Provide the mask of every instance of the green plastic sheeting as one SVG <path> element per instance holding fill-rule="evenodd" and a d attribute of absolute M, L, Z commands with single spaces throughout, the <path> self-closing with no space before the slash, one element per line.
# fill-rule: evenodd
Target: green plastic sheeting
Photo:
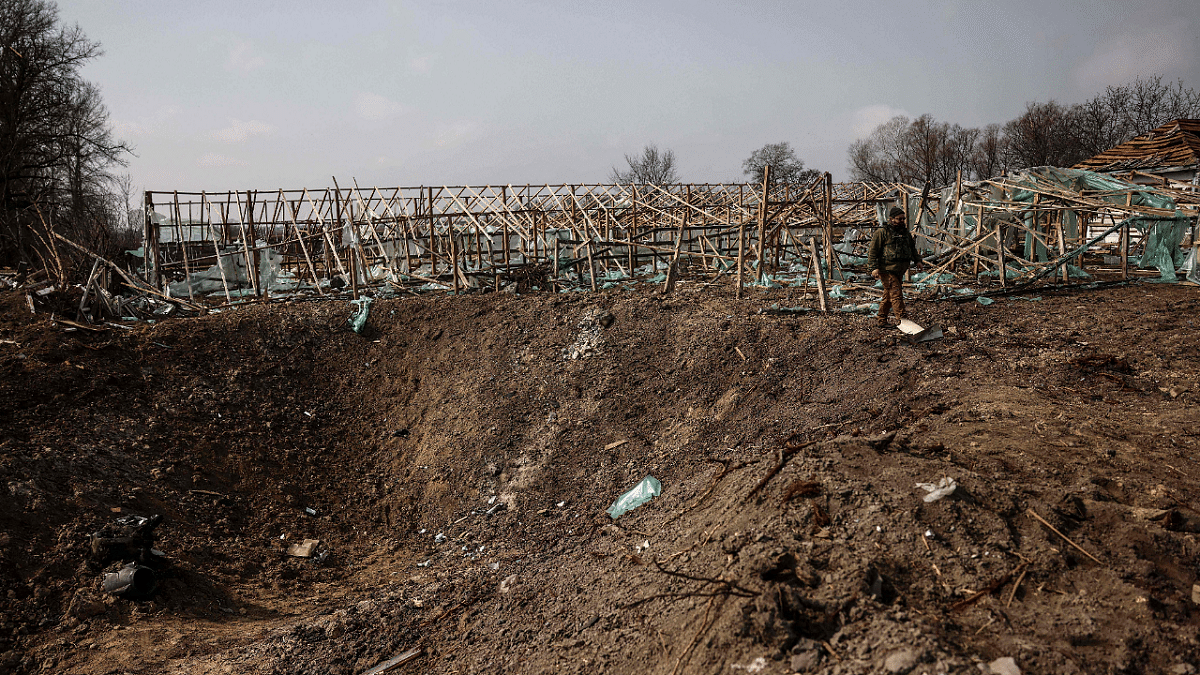
<path fill-rule="evenodd" d="M 761 281 L 756 280 L 748 282 L 746 286 L 754 286 L 773 289 L 781 288 L 783 287 L 779 282 L 774 279 L 772 275 L 764 274 Z"/>
<path fill-rule="evenodd" d="M 652 476 L 648 475 L 634 487 L 620 496 L 606 511 L 611 518 L 615 520 L 625 513 L 642 505 L 661 494 L 662 487 L 660 481 Z"/>
<path fill-rule="evenodd" d="M 361 334 L 365 327 L 368 318 L 370 306 L 373 298 L 367 297 L 356 300 L 351 300 L 354 310 L 349 320 L 350 328 L 356 333 Z"/>
<path fill-rule="evenodd" d="M 1183 265 L 1186 257 L 1180 247 L 1180 243 L 1190 227 L 1190 218 L 1180 217 L 1165 219 L 1156 219 L 1140 217 L 1134 217 L 1124 221 L 1142 232 L 1145 239 L 1143 254 L 1137 262 L 1137 266 L 1144 269 L 1154 267 L 1160 271 L 1160 281 L 1169 282 L 1177 281 L 1176 269 Z"/>
<path fill-rule="evenodd" d="M 1167 196 L 1134 183 L 1091 171 L 1050 167 L 1036 167 L 1014 177 L 1012 181 L 1029 189 L 1015 189 L 1010 196 L 1011 201 L 1032 203 L 1036 194 L 1037 185 L 1031 176 L 1059 185 L 1067 190 L 1077 192 L 1089 192 L 1091 197 L 1118 206 L 1132 205 L 1149 207 L 1173 212 L 1173 216 L 1158 218 L 1146 216 L 1134 216 L 1122 222 L 1141 232 L 1146 242 L 1145 249 L 1137 264 L 1141 269 L 1156 268 L 1160 273 L 1159 281 L 1170 282 L 1177 280 L 1176 269 L 1184 263 L 1184 253 L 1178 247 L 1192 220 L 1178 211 L 1175 202 Z M 1034 240 L 1032 234 L 1026 233 L 1026 257 L 1040 262 L 1048 260 L 1048 255 L 1041 243 Z M 1064 223 L 1067 236 L 1075 236 L 1079 218 L 1074 211 L 1065 211 Z M 1084 275 L 1077 268 L 1068 272 L 1074 276 Z M 1026 226 L 1032 226 L 1031 215 L 1026 215 Z"/>
<path fill-rule="evenodd" d="M 935 275 L 931 273 L 914 273 L 912 277 L 913 282 L 919 284 L 945 284 L 952 283 L 956 276 L 952 273 L 946 273 Z"/>

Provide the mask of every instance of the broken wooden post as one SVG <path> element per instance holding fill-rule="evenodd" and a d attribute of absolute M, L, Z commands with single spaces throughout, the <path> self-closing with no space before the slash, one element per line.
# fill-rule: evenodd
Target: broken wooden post
<path fill-rule="evenodd" d="M 764 268 L 765 224 L 768 196 L 769 198 L 770 174 L 771 169 L 770 165 L 764 165 L 763 191 L 759 206 L 758 219 L 757 272 L 756 278 L 761 283 L 763 278 Z"/>
<path fill-rule="evenodd" d="M 737 283 L 735 296 L 738 300 L 742 297 L 744 270 L 745 238 L 746 220 L 744 216 L 739 224 L 738 237 L 737 274 Z M 739 186 L 739 192 L 742 187 Z"/>
<path fill-rule="evenodd" d="M 820 257 L 814 238 L 809 237 L 809 246 L 811 254 L 811 264 L 815 271 L 818 288 L 818 297 L 820 310 L 823 312 L 828 312 L 828 303 Z"/>
<path fill-rule="evenodd" d="M 824 239 L 824 245 L 827 269 L 832 273 L 834 266 L 833 229 L 832 194 L 832 174 L 825 171 L 824 178 L 825 185 L 823 199 Z"/>
<path fill-rule="evenodd" d="M 1007 288 L 1007 282 L 1006 267 L 1004 251 L 1004 243 L 1002 222 L 1002 218 L 996 218 L 997 255 L 999 277 L 1002 288 Z M 981 215 L 983 210 L 981 205 Z"/>
<path fill-rule="evenodd" d="M 593 254 L 593 243 L 590 238 L 586 243 L 587 261 L 588 259 L 590 289 L 594 292 L 598 290 L 596 279 L 596 269 Z"/>
<path fill-rule="evenodd" d="M 1122 279 L 1129 279 L 1129 273 L 1128 262 L 1130 247 L 1130 227 L 1127 223 L 1122 225 L 1121 229 L 1119 251 L 1121 258 L 1121 271 Z"/>

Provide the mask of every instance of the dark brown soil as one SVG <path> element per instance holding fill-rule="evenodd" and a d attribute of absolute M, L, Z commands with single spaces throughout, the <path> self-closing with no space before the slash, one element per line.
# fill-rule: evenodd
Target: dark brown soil
<path fill-rule="evenodd" d="M 348 331 L 346 302 L 262 304 L 202 317 L 85 332 L 52 319 L 74 299 L 50 296 L 30 315 L 23 291 L 0 296 L 0 673 L 360 673 L 413 647 L 422 654 L 391 672 L 488 673 L 973 673 L 1006 656 L 1025 673 L 1191 673 L 1198 667 L 1200 472 L 1192 462 L 1200 429 L 1195 286 L 1145 283 L 978 303 L 914 302 L 918 321 L 943 325 L 946 339 L 914 346 L 862 315 L 760 314 L 770 304 L 803 304 L 796 290 L 756 291 L 736 301 L 729 287 L 683 285 L 670 297 L 647 290 L 565 294 L 441 296 L 375 302 L 365 336 Z M 122 563 L 95 559 L 88 537 L 114 519 L 129 514 L 165 517 L 156 534 L 158 593 L 135 602 L 102 594 L 100 579 Z M 613 522 L 603 510 L 647 474 L 662 480 L 662 495 Z M 928 504 L 917 486 L 947 477 L 958 481 L 954 494 Z M 319 561 L 285 555 L 290 543 L 318 538 Z"/>

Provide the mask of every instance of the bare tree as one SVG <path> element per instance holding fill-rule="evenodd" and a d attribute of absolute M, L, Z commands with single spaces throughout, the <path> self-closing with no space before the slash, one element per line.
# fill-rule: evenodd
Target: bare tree
<path fill-rule="evenodd" d="M 29 259 L 33 228 L 49 226 L 81 239 L 96 239 L 107 226 L 111 212 L 104 208 L 107 198 L 111 167 L 122 164 L 131 148 L 112 138 L 107 113 L 96 87 L 81 78 L 81 66 L 101 53 L 98 44 L 89 41 L 78 26 L 60 26 L 57 6 L 47 0 L 7 0 L 0 4 L 0 231 L 0 260 Z M 44 241 L 50 233 L 42 233 L 39 238 Z"/>
<path fill-rule="evenodd" d="M 964 176 L 980 179 L 998 176 L 1005 171 L 1005 165 L 1003 159 L 1006 153 L 1005 140 L 1002 131 L 1002 127 L 998 124 L 989 124 L 980 131 L 971 154 L 969 165 L 969 171 L 964 172 Z"/>
<path fill-rule="evenodd" d="M 1156 75 L 1119 86 L 1112 86 L 1083 104 L 1065 105 L 1054 102 L 1029 102 L 1021 115 L 1003 125 L 993 124 L 977 129 L 937 121 L 927 114 L 912 120 L 900 115 L 878 126 L 867 138 L 853 142 L 847 151 L 852 180 L 948 185 L 961 171 L 964 178 L 989 178 L 1007 170 L 1047 165 L 1067 167 L 1175 119 L 1200 117 L 1200 92 L 1183 86 L 1182 82 L 1166 83 Z"/>
<path fill-rule="evenodd" d="M 762 183 L 765 166 L 771 166 L 771 183 L 785 183 L 789 184 L 808 183 L 820 177 L 821 172 L 814 169 L 806 169 L 803 162 L 795 153 L 789 142 L 767 144 L 752 153 L 750 157 L 743 162 L 743 172 L 755 183 Z"/>
<path fill-rule="evenodd" d="M 648 144 L 640 156 L 626 154 L 625 158 L 629 168 L 624 172 L 614 167 L 610 175 L 610 181 L 614 183 L 628 183 L 662 185 L 678 183 L 679 179 L 676 168 L 676 160 L 673 152 L 669 149 L 661 153 L 655 144 Z"/>
<path fill-rule="evenodd" d="M 868 137 L 854 142 L 849 149 L 850 174 L 852 180 L 891 182 L 905 180 L 903 174 L 906 151 L 905 137 L 910 121 L 908 117 L 896 116 L 876 127 Z"/>
<path fill-rule="evenodd" d="M 867 139 L 857 141 L 848 149 L 852 180 L 898 181 L 916 184 L 944 185 L 954 181 L 960 169 L 969 175 L 972 168 L 971 159 L 976 151 L 976 142 L 981 136 L 980 130 L 938 121 L 928 114 L 911 120 L 903 116 L 895 117 L 876 128 Z"/>
<path fill-rule="evenodd" d="M 1052 100 L 1045 103 L 1031 102 L 1026 105 L 1026 111 L 1019 117 L 1005 124 L 1004 131 L 1008 163 L 1015 168 L 1023 168 L 1039 166 L 1069 166 L 1087 157 L 1087 151 L 1081 147 L 1074 132 L 1075 116 L 1073 110 Z"/>

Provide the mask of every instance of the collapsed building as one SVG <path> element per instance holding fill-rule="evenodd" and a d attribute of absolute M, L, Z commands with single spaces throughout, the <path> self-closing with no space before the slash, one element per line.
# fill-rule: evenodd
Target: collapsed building
<path fill-rule="evenodd" d="M 1198 282 L 1196 222 L 1200 206 L 1200 120 L 1177 120 L 1070 168 L 1041 167 L 978 181 L 960 180 L 936 190 L 902 183 L 834 182 L 828 173 L 807 184 L 547 185 L 364 187 L 222 192 L 145 192 L 144 247 L 131 253 L 140 274 L 125 282 L 154 300 L 155 307 L 133 307 L 106 294 L 105 275 L 94 272 L 85 289 L 85 314 L 135 315 L 177 307 L 195 310 L 270 298 L 413 294 L 427 292 L 600 290 L 651 282 L 670 292 L 676 283 L 710 283 L 728 277 L 738 288 L 791 286 L 812 289 L 822 310 L 856 294 L 868 302 L 881 292 L 864 270 L 867 242 L 891 206 L 903 207 L 931 270 L 908 279 L 933 297 L 989 295 L 1038 284 L 1149 276 Z M 840 308 L 866 311 L 868 303 L 850 302 Z"/>

